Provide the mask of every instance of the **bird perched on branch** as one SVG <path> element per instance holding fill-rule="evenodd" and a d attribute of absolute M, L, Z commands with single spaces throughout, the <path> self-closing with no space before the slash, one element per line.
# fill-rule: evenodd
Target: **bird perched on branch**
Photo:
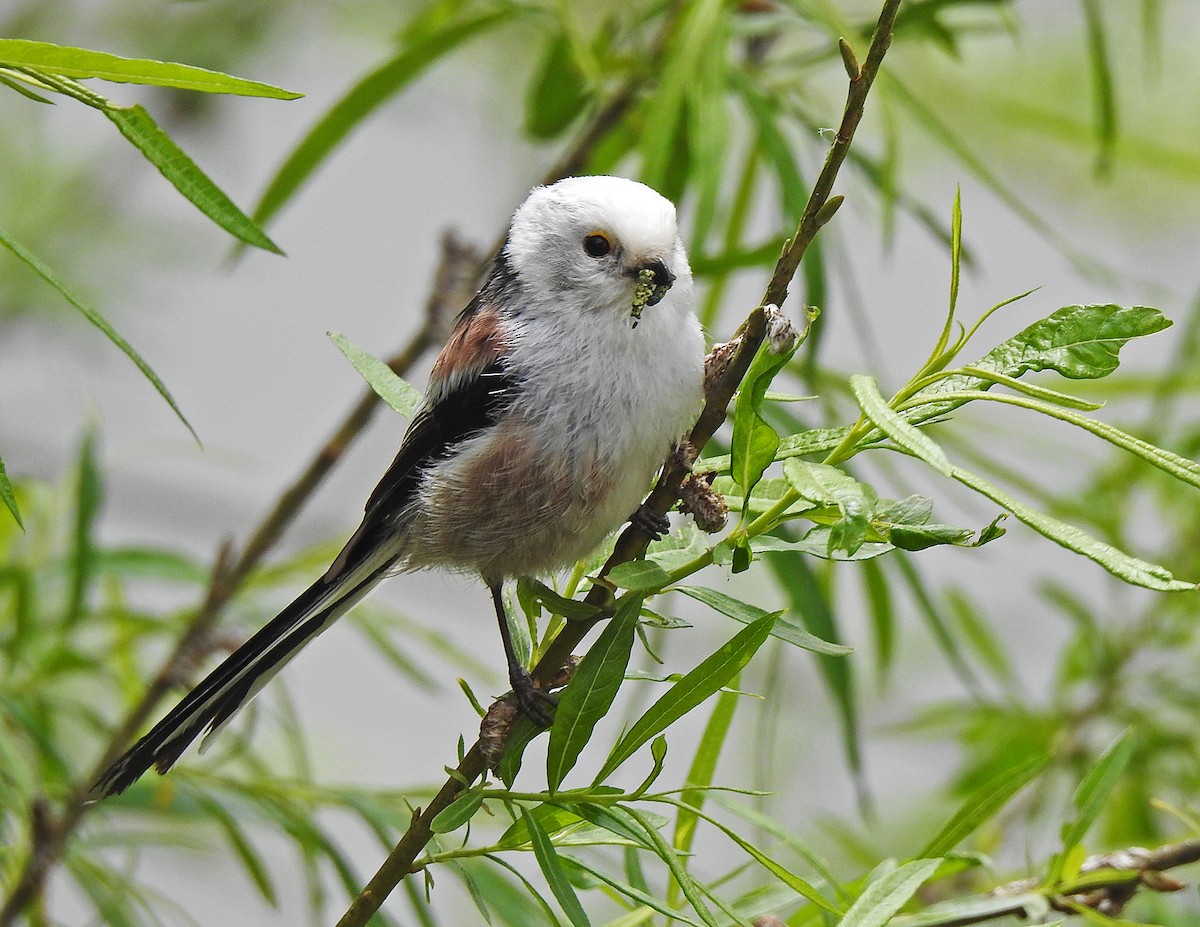
<path fill-rule="evenodd" d="M 639 508 L 654 473 L 701 410 L 704 340 L 696 317 L 691 273 L 671 202 L 643 184 L 616 177 L 576 177 L 535 189 L 513 215 L 508 237 L 480 291 L 461 314 L 432 371 L 425 404 L 414 419 L 389 470 L 367 500 L 363 521 L 325 574 L 215 669 L 142 739 L 103 774 L 92 790 L 95 798 L 121 792 L 152 766 L 164 773 L 203 730 L 210 739 L 302 648 L 389 574 L 433 566 L 477 573 L 491 589 L 515 697 L 522 711 L 542 726 L 549 722 L 553 697 L 538 687 L 515 657 L 500 593 L 505 579 L 552 572 L 585 557 L 625 520 L 639 516 L 652 530 L 665 530 L 664 520 Z"/>

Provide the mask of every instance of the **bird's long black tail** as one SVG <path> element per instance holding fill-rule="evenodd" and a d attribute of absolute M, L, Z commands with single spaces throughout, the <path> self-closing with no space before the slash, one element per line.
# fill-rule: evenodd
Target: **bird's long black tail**
<path fill-rule="evenodd" d="M 218 732 L 298 651 L 367 593 L 386 573 L 393 559 L 367 555 L 358 563 L 342 563 L 314 583 L 203 680 L 145 736 L 108 768 L 92 788 L 91 797 L 97 799 L 122 792 L 153 765 L 161 774 L 167 771 L 196 737 L 207 727 L 209 738 Z"/>

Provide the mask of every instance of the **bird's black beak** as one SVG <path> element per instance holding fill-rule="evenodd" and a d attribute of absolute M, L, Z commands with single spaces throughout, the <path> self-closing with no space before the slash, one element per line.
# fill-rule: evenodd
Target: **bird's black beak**
<path fill-rule="evenodd" d="M 663 261 L 657 259 L 648 262 L 640 268 L 649 271 L 654 288 L 653 292 L 647 300 L 646 305 L 651 306 L 656 305 L 665 295 L 677 278 L 667 267 Z"/>
<path fill-rule="evenodd" d="M 634 269 L 633 274 L 637 280 L 631 310 L 632 327 L 636 328 L 645 307 L 656 305 L 664 297 L 676 278 L 661 260 L 655 259 L 647 262 Z"/>

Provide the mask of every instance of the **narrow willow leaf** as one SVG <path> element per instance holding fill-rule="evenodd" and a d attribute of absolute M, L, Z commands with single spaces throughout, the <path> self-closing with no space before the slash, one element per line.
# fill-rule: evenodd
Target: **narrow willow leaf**
<path fill-rule="evenodd" d="M 219 226 L 242 241 L 277 254 L 283 253 L 254 220 L 244 214 L 230 199 L 157 124 L 143 107 L 136 105 L 126 108 L 107 106 L 101 110 L 182 195 Z"/>
<path fill-rule="evenodd" d="M 210 818 L 214 819 L 229 845 L 262 896 L 272 905 L 277 905 L 277 894 L 268 869 L 260 853 L 250 840 L 238 818 L 218 802 L 198 790 L 191 796 Z"/>
<path fill-rule="evenodd" d="M 887 680 L 895 656 L 896 621 L 890 586 L 881 566 L 877 563 L 868 561 L 863 563 L 859 571 L 868 605 L 875 645 L 876 668 L 878 680 L 882 683 Z"/>
<path fill-rule="evenodd" d="M 697 70 L 706 59 L 705 50 L 718 42 L 723 19 L 729 14 L 722 0 L 698 0 L 683 7 L 672 41 L 656 67 L 658 71 L 656 86 L 646 105 L 645 128 L 640 134 L 643 179 L 657 190 L 666 186 L 676 154 L 680 137 L 685 131 L 686 99 L 688 88 L 694 84 Z"/>
<path fill-rule="evenodd" d="M 1104 402 L 1092 402 L 1070 394 L 1031 383 L 1009 376 L 1001 372 L 968 365 L 962 368 L 960 372 L 970 377 L 977 377 L 983 380 L 1005 386 L 1018 392 L 1054 404 L 1083 411 L 1094 411 L 1104 407 Z"/>
<path fill-rule="evenodd" d="M 1116 427 L 1069 410 L 1034 401 L 1022 402 L 1011 397 L 1011 402 L 1074 425 L 1136 456 L 1173 477 L 1194 487 L 1200 488 L 1200 464 L 1193 460 L 1189 459 L 1129 434 Z M 992 395 L 991 400 L 1004 399 Z"/>
<path fill-rule="evenodd" d="M 581 869 L 633 901 L 672 920 L 678 920 L 692 927 L 704 927 L 700 922 L 675 909 L 668 906 L 652 894 L 629 883 L 617 880 L 603 869 L 595 867 L 582 859 L 564 856 Z"/>
<path fill-rule="evenodd" d="M 700 889 L 683 864 L 678 855 L 655 828 L 645 814 L 630 808 L 620 809 L 640 825 L 650 840 L 657 855 L 665 864 L 686 898 L 701 919 L 710 927 L 718 927 L 718 923 L 702 898 Z"/>
<path fill-rule="evenodd" d="M 449 805 L 436 815 L 430 824 L 431 831 L 435 834 L 450 833 L 466 824 L 482 806 L 484 799 L 484 792 L 479 789 L 470 789 L 459 796 Z"/>
<path fill-rule="evenodd" d="M 945 476 L 951 476 L 951 465 L 943 450 L 927 435 L 909 422 L 891 407 L 881 393 L 874 377 L 853 374 L 850 378 L 850 388 L 859 406 L 868 419 L 898 445 L 904 448 Z"/>
<path fill-rule="evenodd" d="M 932 876 L 941 863 L 941 859 L 918 859 L 903 864 L 867 885 L 861 895 L 839 923 L 839 927 L 884 927 L 914 895 L 924 882 Z"/>
<path fill-rule="evenodd" d="M 1118 135 L 1117 98 L 1114 89 L 1114 81 L 1101 5 L 1097 0 L 1083 0 L 1083 10 L 1085 19 L 1095 118 L 1095 131 L 1097 147 L 1095 169 L 1097 176 L 1104 177 L 1111 171 L 1112 161 Z"/>
<path fill-rule="evenodd" d="M 482 867 L 475 874 L 476 882 L 484 882 L 480 889 L 486 892 L 501 919 L 510 927 L 524 927 L 535 922 L 536 913 L 539 906 L 550 927 L 561 927 L 561 923 L 550 904 L 524 875 L 505 860 L 493 854 L 485 854 L 482 858 L 513 875 L 522 886 L 523 892 L 501 876 Z M 412 883 L 413 879 L 404 879 L 405 884 Z M 431 923 L 427 927 L 437 927 L 436 923 Z"/>
<path fill-rule="evenodd" d="M 732 722 L 738 699 L 733 691 L 723 691 L 718 698 L 699 742 L 685 781 L 685 790 L 680 794 L 681 804 L 677 809 L 673 846 L 682 853 L 690 852 L 699 817 L 697 812 L 702 808 L 706 798 L 706 789 L 710 786 Z M 732 687 L 738 686 L 738 677 L 731 680 Z"/>
<path fill-rule="evenodd" d="M 13 486 L 8 476 L 2 459 L 0 459 L 0 501 L 3 501 L 18 525 L 24 531 L 24 526 L 20 513 Z"/>
<path fill-rule="evenodd" d="M 636 560 L 620 564 L 612 569 L 605 578 L 619 587 L 638 592 L 646 592 L 657 591 L 670 584 L 671 578 L 663 568 L 651 561 Z"/>
<path fill-rule="evenodd" d="M 103 492 L 102 479 L 95 458 L 95 435 L 90 433 L 83 440 L 77 466 L 77 486 L 75 498 L 75 511 L 69 572 L 69 591 L 65 620 L 67 626 L 74 625 L 83 615 L 88 593 L 95 571 L 94 525 L 101 505 Z"/>
<path fill-rule="evenodd" d="M 599 720 L 608 713 L 624 678 L 635 636 L 642 598 L 632 595 L 623 602 L 578 666 L 570 682 L 561 694 L 550 732 L 547 754 L 547 782 L 551 792 L 557 791 L 565 776 L 573 768 Z"/>
<path fill-rule="evenodd" d="M 410 420 L 414 417 L 424 401 L 422 393 L 398 375 L 382 361 L 352 344 L 344 335 L 331 330 L 327 335 L 381 399 L 394 410 Z"/>
<path fill-rule="evenodd" d="M 558 32 L 549 39 L 539 67 L 533 79 L 526 99 L 524 125 L 524 134 L 539 140 L 553 139 L 566 130 L 587 108 L 588 92 L 585 78 L 573 54 L 569 37 L 563 32 Z"/>
<path fill-rule="evenodd" d="M 1126 729 L 1091 766 L 1073 796 L 1073 803 L 1078 813 L 1075 819 L 1063 829 L 1063 846 L 1067 850 L 1080 843 L 1098 816 L 1134 754 L 1136 742 L 1130 730 Z"/>
<path fill-rule="evenodd" d="M 253 213 L 254 220 L 264 226 L 311 176 L 343 139 L 381 105 L 423 73 L 431 64 L 468 39 L 512 15 L 512 10 L 502 9 L 482 13 L 432 33 L 425 34 L 355 84 L 318 122 L 292 151 L 269 184 Z"/>
<path fill-rule="evenodd" d="M 788 600 L 791 612 L 799 616 L 810 632 L 825 640 L 840 644 L 840 636 L 835 615 L 827 594 L 814 573 L 806 557 L 799 554 L 786 552 L 767 559 L 767 563 Z M 818 665 L 838 714 L 846 760 L 855 781 L 861 804 L 866 801 L 862 770 L 861 736 L 852 662 L 822 653 L 818 658 Z"/>
<path fill-rule="evenodd" d="M 1048 765 L 1049 757 L 1040 756 L 1031 758 L 991 778 L 970 795 L 920 853 L 921 857 L 943 857 L 953 850 L 967 837 L 992 818 L 1014 796 L 1039 775 Z"/>
<path fill-rule="evenodd" d="M 917 913 L 897 916 L 890 921 L 889 927 L 941 927 L 988 922 L 1008 916 L 1014 916 L 1028 923 L 1043 916 L 1049 911 L 1045 896 L 1035 892 L 1018 894 L 963 898 L 935 904 Z M 1061 927 L 1064 921 L 1044 922 L 1038 920 L 1040 927 Z"/>
<path fill-rule="evenodd" d="M 523 816 L 531 839 L 531 844 L 535 857 L 552 892 L 574 927 L 590 927 L 590 923 L 561 862 L 551 840 L 534 817 L 525 812 Z"/>
<path fill-rule="evenodd" d="M 785 619 L 781 612 L 770 613 L 756 606 L 741 601 L 719 591 L 703 587 L 676 586 L 674 590 L 706 604 L 717 611 L 744 624 L 749 624 L 770 614 L 776 615 L 777 619 L 771 630 L 771 635 L 790 644 L 812 652 L 834 656 L 842 656 L 853 652 L 853 648 L 841 644 L 823 640 Z"/>
<path fill-rule="evenodd" d="M 92 50 L 56 45 L 51 43 L 16 39 L 0 39 L 0 65 L 16 67 L 31 67 L 74 78 L 97 78 L 114 82 L 170 87 L 201 92 L 291 100 L 303 95 L 267 84 L 184 64 L 145 59 L 134 59 Z"/>
<path fill-rule="evenodd" d="M 0 243 L 32 269 L 56 290 L 94 326 L 98 329 L 131 360 L 167 403 L 199 444 L 199 439 L 191 425 L 184 416 L 167 388 L 150 367 L 124 338 L 117 333 L 102 315 L 86 303 L 42 261 L 0 229 Z"/>
<path fill-rule="evenodd" d="M 708 823 L 720 830 L 752 858 L 795 892 L 832 914 L 839 915 L 843 913 L 809 883 L 761 851 L 724 824 L 707 814 L 700 814 Z"/>
<path fill-rule="evenodd" d="M 534 605 L 543 607 L 551 613 L 564 617 L 570 621 L 587 620 L 597 617 L 601 611 L 598 607 L 579 600 L 564 597 L 540 581 L 527 577 L 523 577 L 518 580 L 517 586 L 519 595 L 523 595 Z"/>
<path fill-rule="evenodd" d="M 543 803 L 525 811 L 501 836 L 495 844 L 496 850 L 511 850 L 529 846 L 531 839 L 526 819 L 526 815 L 535 817 L 545 833 L 549 835 L 556 835 L 568 828 L 579 826 L 582 817 L 576 810 L 575 806 Z"/>
<path fill-rule="evenodd" d="M 601 782 L 644 744 L 719 690 L 744 667 L 766 640 L 777 616 L 768 614 L 750 624 L 678 681 L 639 718 L 613 748 L 595 781 Z"/>
<path fill-rule="evenodd" d="M 16 78 L 26 76 L 11 71 L 7 72 L 0 70 L 0 83 L 15 91 L 29 100 L 48 105 L 53 105 L 54 101 L 43 96 L 35 91 L 22 80 Z M 39 81 L 37 85 L 40 89 L 41 85 Z"/>
<path fill-rule="evenodd" d="M 996 502 L 1034 530 L 1053 541 L 1094 561 L 1116 576 L 1134 585 L 1162 591 L 1194 591 L 1197 585 L 1176 579 L 1165 567 L 1135 558 L 1073 526 L 1023 504 L 979 475 L 955 465 L 953 477 L 965 485 Z"/>

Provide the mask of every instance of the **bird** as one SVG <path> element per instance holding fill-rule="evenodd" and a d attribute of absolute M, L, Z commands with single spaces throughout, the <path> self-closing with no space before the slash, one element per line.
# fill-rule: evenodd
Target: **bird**
<path fill-rule="evenodd" d="M 219 665 L 96 781 L 91 794 L 94 800 L 122 792 L 152 766 L 164 774 L 204 730 L 206 746 L 287 662 L 388 575 L 432 567 L 477 574 L 491 591 L 514 697 L 521 711 L 542 727 L 549 725 L 555 699 L 536 685 L 515 654 L 503 607 L 502 584 L 517 577 L 549 575 L 586 557 L 623 523 L 634 519 L 656 534 L 669 528 L 665 519 L 639 506 L 655 473 L 697 418 L 703 405 L 705 338 L 696 315 L 693 280 L 672 202 L 641 182 L 615 176 L 579 176 L 535 188 L 514 212 L 505 242 L 493 259 L 482 287 L 461 313 L 431 370 L 424 404 L 414 416 L 393 462 L 366 502 L 362 522 L 323 575 Z"/>

